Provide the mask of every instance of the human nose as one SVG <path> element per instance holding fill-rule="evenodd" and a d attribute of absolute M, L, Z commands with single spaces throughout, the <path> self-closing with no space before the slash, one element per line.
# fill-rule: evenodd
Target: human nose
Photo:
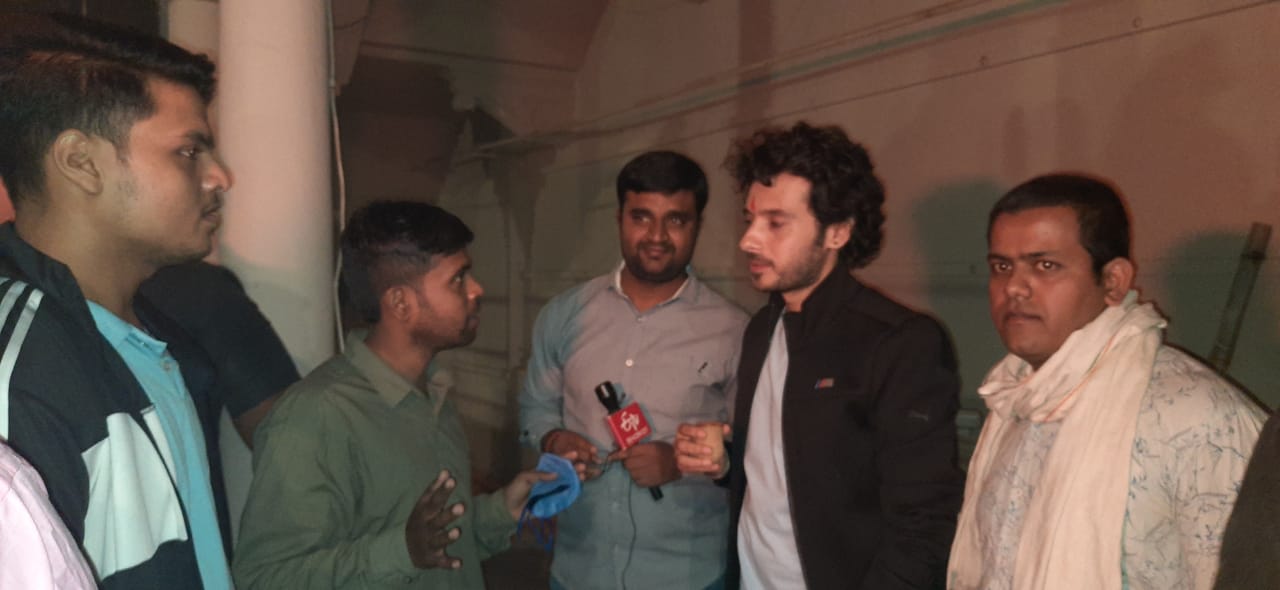
<path fill-rule="evenodd" d="M 1026 272 L 1015 266 L 1010 271 L 1004 285 L 1004 292 L 1009 298 L 1018 299 L 1025 299 L 1029 297 L 1031 293 L 1031 286 Z"/>
<path fill-rule="evenodd" d="M 756 253 L 759 249 L 759 245 L 758 234 L 755 230 L 755 224 L 751 223 L 746 228 L 738 244 L 739 249 L 746 253 Z"/>
<path fill-rule="evenodd" d="M 216 153 L 212 158 L 203 183 L 203 188 L 207 191 L 225 192 L 229 190 L 234 183 L 234 179 L 230 170 Z"/>
<path fill-rule="evenodd" d="M 469 278 L 470 283 L 469 296 L 472 299 L 477 299 L 484 294 L 484 288 L 478 281 L 473 278 Z"/>

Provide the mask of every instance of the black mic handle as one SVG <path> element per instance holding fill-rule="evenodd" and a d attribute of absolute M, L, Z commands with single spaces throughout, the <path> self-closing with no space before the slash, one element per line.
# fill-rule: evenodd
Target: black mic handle
<path fill-rule="evenodd" d="M 658 501 L 662 500 L 664 496 L 659 486 L 648 487 L 650 494 L 654 501 Z"/>

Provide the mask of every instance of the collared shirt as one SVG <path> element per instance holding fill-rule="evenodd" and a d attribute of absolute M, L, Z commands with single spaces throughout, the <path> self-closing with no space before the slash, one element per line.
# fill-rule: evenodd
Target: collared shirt
<path fill-rule="evenodd" d="M 232 588 L 229 564 L 224 550 L 210 478 L 210 471 L 202 426 L 177 362 L 168 352 L 166 344 L 120 318 L 96 303 L 88 301 L 90 311 L 101 334 L 121 356 L 153 404 L 163 433 L 153 433 L 181 498 L 187 517 L 201 577 L 206 590 Z"/>
<path fill-rule="evenodd" d="M 97 587 L 93 576 L 73 539 L 49 502 L 43 482 L 33 468 L 6 444 L 0 442 L 0 590 L 25 590 L 41 588 L 56 588 L 64 590 L 91 590 Z"/>
<path fill-rule="evenodd" d="M 779 316 L 754 397 L 744 464 L 749 483 L 745 495 L 737 532 L 738 550 L 742 573 L 741 583 L 744 589 L 805 589 L 794 531 L 783 446 L 782 423 L 783 398 L 789 359 L 785 325 Z"/>
<path fill-rule="evenodd" d="M 1120 563 L 1124 589 L 1161 590 L 1173 589 L 1206 590 L 1213 585 L 1222 535 L 1263 419 L 1262 411 L 1233 386 L 1184 353 L 1169 347 L 1160 347 L 1138 417 L 1130 460 L 1130 479 Z M 992 471 L 978 514 L 983 547 L 984 573 L 982 588 L 1011 588 L 1020 535 L 1035 533 L 1021 530 L 1026 511 L 1037 489 L 1044 457 L 1051 453 L 1060 423 L 1013 425 L 1023 431 L 1020 436 L 1008 438 L 1008 446 L 997 450 L 996 464 L 1004 467 Z"/>
<path fill-rule="evenodd" d="M 516 523 L 505 507 L 501 492 L 472 498 L 469 451 L 456 409 L 437 392 L 426 394 L 402 378 L 353 334 L 347 340 L 346 352 L 331 359 L 286 391 L 255 434 L 254 477 L 241 525 L 233 569 L 240 589 L 398 588 L 483 589 L 481 560 L 507 547 Z M 464 502 L 467 511 L 452 524 L 463 533 L 445 551 L 462 562 L 461 570 L 417 570 L 411 563 L 405 541 L 405 524 L 415 504 L 442 469 L 448 469 L 457 483 L 448 503 Z"/>
<path fill-rule="evenodd" d="M 546 432 L 560 427 L 582 434 L 604 453 L 616 447 L 605 422 L 606 412 L 592 391 L 601 382 L 612 381 L 626 403 L 638 401 L 654 430 L 650 440 L 672 442 L 679 423 L 728 420 L 736 385 L 736 373 L 741 339 L 747 315 L 691 275 L 673 298 L 640 314 L 620 287 L 621 264 L 614 272 L 596 278 L 553 298 L 538 316 L 525 386 L 520 394 L 522 439 L 536 449 Z M 558 516 L 552 576 L 562 586 L 575 589 L 610 588 L 703 588 L 718 579 L 724 571 L 728 518 L 726 491 L 704 477 L 686 477 L 662 486 L 664 499 L 657 502 L 633 483 L 622 464 L 610 465 L 600 477 L 585 483 L 579 500 Z"/>

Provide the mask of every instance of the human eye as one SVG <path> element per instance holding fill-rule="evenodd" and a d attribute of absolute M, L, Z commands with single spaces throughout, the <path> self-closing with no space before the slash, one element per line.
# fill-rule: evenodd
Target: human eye
<path fill-rule="evenodd" d="M 191 160 L 197 160 L 204 150 L 200 147 L 195 145 L 191 145 L 182 148 L 178 150 L 178 154 L 184 158 Z"/>
<path fill-rule="evenodd" d="M 1036 262 L 1036 269 L 1043 271 L 1051 271 L 1056 270 L 1062 266 L 1053 261 L 1047 260 L 1040 260 Z"/>
<path fill-rule="evenodd" d="M 992 260 L 987 262 L 991 274 L 995 275 L 1008 273 L 1011 270 L 1012 266 L 1008 261 L 1000 260 Z"/>

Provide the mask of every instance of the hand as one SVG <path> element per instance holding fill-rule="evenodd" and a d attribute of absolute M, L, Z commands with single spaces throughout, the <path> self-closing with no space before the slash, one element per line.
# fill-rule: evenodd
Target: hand
<path fill-rule="evenodd" d="M 543 437 L 542 446 L 543 451 L 558 455 L 572 462 L 581 481 L 593 479 L 601 474 L 598 457 L 599 450 L 580 434 L 564 429 L 556 429 L 549 432 Z"/>
<path fill-rule="evenodd" d="M 508 485 L 502 489 L 505 507 L 512 513 L 513 520 L 519 520 L 524 507 L 528 500 L 532 488 L 538 481 L 554 481 L 557 477 L 556 473 L 530 470 L 518 473 Z"/>
<path fill-rule="evenodd" d="M 420 569 L 459 569 L 462 561 L 445 554 L 445 548 L 459 538 L 461 533 L 458 528 L 447 528 L 451 523 L 464 513 L 465 507 L 461 502 L 445 507 L 449 495 L 457 484 L 448 471 L 442 470 L 436 479 L 419 498 L 406 523 L 405 534 L 406 545 L 413 565 Z"/>
<path fill-rule="evenodd" d="M 714 446 L 706 444 L 708 436 L 704 425 L 717 423 L 705 423 L 703 424 L 682 424 L 678 427 L 675 447 L 677 468 L 684 474 L 704 474 L 716 479 L 724 477 L 728 470 L 728 459 L 723 447 L 723 438 L 718 449 Z M 731 431 L 730 426 L 724 423 L 718 423 L 721 428 L 722 437 L 728 437 Z"/>
<path fill-rule="evenodd" d="M 680 478 L 682 475 L 676 465 L 674 449 L 668 442 L 646 442 L 634 446 L 628 449 L 617 451 L 610 455 L 607 460 L 621 460 L 633 480 L 638 486 L 648 488 L 657 487 Z"/>

